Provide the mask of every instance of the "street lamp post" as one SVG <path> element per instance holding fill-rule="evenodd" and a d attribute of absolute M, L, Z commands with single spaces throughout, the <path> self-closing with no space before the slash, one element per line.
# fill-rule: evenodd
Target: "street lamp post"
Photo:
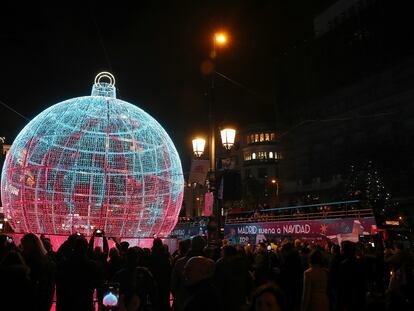
<path fill-rule="evenodd" d="M 215 126 L 213 110 L 214 103 L 215 71 L 214 64 L 215 66 L 217 55 L 217 48 L 226 45 L 229 37 L 223 32 L 218 32 L 214 34 L 213 41 L 213 50 L 210 55 L 211 60 L 213 63 L 213 69 L 211 73 L 211 82 L 209 98 L 209 135 L 208 139 L 210 164 L 209 175 L 209 192 L 215 192 L 214 199 L 214 214 L 216 219 L 218 232 L 217 239 L 220 240 L 221 230 L 221 217 L 222 219 L 220 201 L 218 198 L 218 191 L 214 191 L 215 177 L 217 167 L 216 159 Z M 234 144 L 236 130 L 227 128 L 220 131 L 223 146 L 229 151 Z M 197 138 L 192 141 L 193 145 L 193 152 L 196 157 L 200 157 L 204 153 L 204 149 L 207 141 L 201 138 Z"/>
<path fill-rule="evenodd" d="M 273 185 L 276 185 L 276 195 L 278 198 L 279 194 L 279 181 L 275 179 L 272 179 L 271 182 Z"/>
<path fill-rule="evenodd" d="M 215 160 L 215 152 L 212 154 L 211 149 L 215 150 L 215 146 L 210 145 L 210 164 L 213 163 L 210 170 L 209 181 L 209 192 L 215 192 L 214 199 L 214 212 L 217 224 L 218 235 L 217 238 L 220 239 L 222 225 L 221 224 L 222 214 L 220 201 L 221 201 L 218 197 L 218 191 L 214 191 L 213 186 L 212 186 L 215 182 L 216 162 L 211 162 L 211 155 Z M 225 149 L 230 150 L 234 144 L 236 134 L 236 130 L 231 128 L 226 128 L 220 131 L 221 136 L 222 144 Z M 205 140 L 201 138 L 196 138 L 192 140 L 192 142 L 194 155 L 199 158 L 203 155 L 205 146 Z M 215 132 L 213 127 L 212 135 L 215 136 Z M 215 140 L 210 140 L 211 142 L 215 143 Z"/>
<path fill-rule="evenodd" d="M 217 48 L 225 46 L 227 44 L 228 38 L 227 34 L 223 32 L 215 32 L 213 39 L 213 50 L 210 56 L 213 63 L 213 69 L 211 73 L 211 86 L 209 102 L 209 126 L 210 138 L 209 136 L 210 144 L 210 172 L 214 175 L 216 162 L 215 161 L 215 129 L 213 113 L 214 100 L 215 92 L 214 93 L 215 85 L 215 74 L 216 68 L 215 70 L 217 55 Z"/>

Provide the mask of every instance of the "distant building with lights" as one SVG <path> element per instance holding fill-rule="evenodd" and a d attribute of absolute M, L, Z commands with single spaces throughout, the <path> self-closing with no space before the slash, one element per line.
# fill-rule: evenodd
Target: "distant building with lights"
<path fill-rule="evenodd" d="M 312 36 L 276 55 L 277 107 L 280 121 L 277 125 L 284 134 L 279 143 L 284 159 L 278 166 L 283 184 L 281 198 L 284 204 L 298 204 L 329 201 L 342 194 L 347 174 L 351 165 L 365 161 L 373 161 L 383 178 L 385 186 L 395 200 L 408 210 L 414 203 L 412 192 L 412 182 L 414 175 L 414 68 L 413 40 L 403 29 L 411 29 L 414 25 L 408 4 L 400 4 L 384 1 L 342 1 L 336 2 L 315 17 L 311 26 L 315 30 Z"/>
<path fill-rule="evenodd" d="M 184 189 L 183 205 L 179 216 L 193 217 L 204 216 L 204 202 L 205 194 L 207 191 L 207 187 L 203 185 L 196 183 L 187 183 Z"/>
<path fill-rule="evenodd" d="M 279 164 L 283 157 L 278 142 L 278 134 L 273 125 L 263 124 L 259 124 L 250 126 L 241 131 L 239 138 L 241 164 L 241 175 L 243 187 L 243 196 L 248 202 L 248 207 L 251 209 L 269 207 L 274 207 L 278 205 L 277 199 L 280 185 Z"/>
<path fill-rule="evenodd" d="M 237 133 L 235 146 L 229 151 L 218 145 L 217 155 L 216 153 L 217 169 L 216 175 L 217 181 L 217 190 L 216 194 L 223 198 L 223 202 L 225 209 L 232 208 L 250 210 L 278 206 L 278 196 L 281 183 L 279 176 L 279 163 L 282 159 L 282 155 L 278 143 L 278 134 L 272 124 L 256 124 L 240 129 Z M 184 192 L 184 197 L 183 206 L 180 215 L 189 217 L 204 216 L 205 208 L 205 194 L 208 190 L 207 185 L 202 183 L 202 178 L 195 182 L 191 177 L 192 173 L 190 171 L 190 176 L 186 178 L 187 182 Z M 199 166 L 203 165 L 203 161 L 207 161 L 207 168 L 202 169 L 206 178 L 208 169 L 208 151 L 201 158 L 193 159 L 193 164 L 199 162 Z M 224 178 L 223 188 L 220 190 L 220 178 Z"/>

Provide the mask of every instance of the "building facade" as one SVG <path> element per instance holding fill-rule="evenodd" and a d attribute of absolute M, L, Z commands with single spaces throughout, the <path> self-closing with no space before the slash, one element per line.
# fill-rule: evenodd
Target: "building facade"
<path fill-rule="evenodd" d="M 279 147 L 278 134 L 274 128 L 274 126 L 264 124 L 260 125 L 255 125 L 248 127 L 242 131 L 239 138 L 240 148 L 241 176 L 243 188 L 243 201 L 248 209 L 258 209 L 270 207 L 274 207 L 278 205 L 279 188 L 281 184 L 279 173 L 279 164 L 282 159 L 282 154 Z"/>
<path fill-rule="evenodd" d="M 384 182 L 384 190 L 408 212 L 414 203 L 412 192 L 412 181 L 414 177 L 414 73 L 413 35 L 404 36 L 402 29 L 411 29 L 414 23 L 403 4 L 397 7 L 390 2 L 379 1 L 339 1 L 314 18 L 315 34 L 279 57 L 277 72 L 279 82 L 277 107 L 280 114 L 282 136 L 278 143 L 285 158 L 280 164 L 280 177 L 283 181 L 281 200 L 286 204 L 295 204 L 331 201 L 345 196 L 351 167 L 360 167 L 366 162 L 373 163 Z M 299 65 L 302 75 L 296 75 Z"/>

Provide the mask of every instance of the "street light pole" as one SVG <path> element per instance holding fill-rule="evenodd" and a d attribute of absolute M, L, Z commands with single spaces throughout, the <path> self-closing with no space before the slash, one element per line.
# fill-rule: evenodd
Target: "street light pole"
<path fill-rule="evenodd" d="M 221 226 L 220 215 L 220 210 L 218 196 L 218 192 L 215 188 L 216 180 L 216 156 L 215 133 L 215 121 L 213 116 L 214 98 L 215 77 L 216 55 L 216 34 L 213 40 L 213 50 L 210 56 L 213 63 L 213 70 L 211 74 L 211 80 L 209 96 L 209 141 L 210 145 L 209 152 L 210 160 L 209 183 L 209 187 L 208 191 L 213 193 L 213 213 L 216 223 L 217 229 L 213 230 L 209 234 L 209 242 L 215 241 L 218 243 L 220 240 L 220 230 Z M 214 228 L 214 224 L 212 227 Z"/>
<path fill-rule="evenodd" d="M 215 47 L 225 45 L 227 41 L 227 36 L 223 33 L 215 33 L 213 40 L 213 50 L 210 55 L 210 58 L 214 69 L 211 72 L 210 89 L 208 94 L 209 120 L 209 138 L 208 136 L 209 146 L 210 166 L 208 179 L 209 181 L 209 186 L 208 191 L 214 193 L 213 198 L 213 212 L 215 220 L 215 234 L 212 234 L 211 238 L 211 242 L 219 243 L 221 239 L 221 203 L 218 197 L 218 189 L 215 189 L 217 164 L 216 159 L 215 124 L 213 108 L 214 110 L 215 72 L 216 58 L 217 56 Z M 198 158 L 202 155 L 204 148 L 204 143 L 202 139 L 195 139 L 193 142 L 193 149 L 194 153 Z M 228 148 L 229 144 L 227 142 L 227 135 L 226 138 L 226 143 L 225 147 Z M 213 227 L 213 221 L 210 226 Z M 223 130 L 227 132 L 227 129 Z M 233 141 L 234 143 L 234 136 Z"/>
<path fill-rule="evenodd" d="M 210 93 L 209 100 L 209 137 L 210 149 L 209 147 L 210 155 L 210 173 L 213 175 L 216 169 L 215 154 L 215 127 L 213 115 L 214 92 L 214 73 L 212 73 L 212 77 Z"/>
<path fill-rule="evenodd" d="M 227 35 L 222 32 L 218 32 L 214 34 L 213 43 L 213 50 L 211 56 L 213 64 L 213 70 L 211 74 L 211 85 L 209 105 L 209 109 L 210 115 L 209 114 L 210 132 L 210 172 L 211 184 L 216 185 L 216 176 L 217 164 L 216 160 L 215 127 L 214 113 L 215 89 L 215 76 L 217 60 L 217 46 L 224 46 L 227 42 Z M 213 209 L 217 226 L 217 241 L 219 244 L 221 240 L 222 214 L 222 197 L 220 200 L 219 196 L 220 186 L 218 186 L 214 193 Z"/>

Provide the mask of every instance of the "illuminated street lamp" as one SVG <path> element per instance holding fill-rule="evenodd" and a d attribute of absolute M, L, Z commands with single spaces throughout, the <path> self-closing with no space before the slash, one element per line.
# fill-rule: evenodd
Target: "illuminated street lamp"
<path fill-rule="evenodd" d="M 279 194 L 279 183 L 277 179 L 272 179 L 271 182 L 273 185 L 276 185 L 276 195 L 278 198 Z"/>
<path fill-rule="evenodd" d="M 202 138 L 197 138 L 192 140 L 193 150 L 195 156 L 199 158 L 204 152 L 206 140 Z"/>
<path fill-rule="evenodd" d="M 226 33 L 222 32 L 217 32 L 214 34 L 213 41 L 213 50 L 211 54 L 211 57 L 213 61 L 214 61 L 217 55 L 216 50 L 217 47 L 223 47 L 227 44 L 228 40 L 228 37 Z"/>
<path fill-rule="evenodd" d="M 221 131 L 221 137 L 223 146 L 228 150 L 230 150 L 234 144 L 235 140 L 236 131 L 235 129 L 227 128 L 222 130 Z"/>
<path fill-rule="evenodd" d="M 215 33 L 214 39 L 216 44 L 221 45 L 225 45 L 227 42 L 227 37 L 226 33 L 222 32 L 219 32 Z"/>
<path fill-rule="evenodd" d="M 209 91 L 208 109 L 209 113 L 209 133 L 208 137 L 210 166 L 208 182 L 208 192 L 216 192 L 215 186 L 215 174 L 217 169 L 216 156 L 216 145 L 215 141 L 216 133 L 216 129 L 213 115 L 214 97 L 215 68 L 217 57 L 216 48 L 223 47 L 228 44 L 228 35 L 224 32 L 215 32 L 212 38 L 213 49 L 210 54 L 210 58 L 206 63 L 210 64 L 210 68 L 205 69 L 207 70 L 202 71 L 211 75 L 211 83 Z M 213 227 L 217 226 L 217 238 L 212 238 L 212 240 L 220 241 L 222 214 L 221 201 L 218 197 L 217 192 L 214 195 L 214 204 L 213 202 L 215 218 L 211 219 L 211 223 L 216 223 Z M 228 150 L 230 150 L 234 144 L 235 141 L 236 129 L 225 128 L 220 132 L 223 146 Z M 207 141 L 201 138 L 197 138 L 192 140 L 194 155 L 199 158 L 203 155 L 206 142 Z"/>

